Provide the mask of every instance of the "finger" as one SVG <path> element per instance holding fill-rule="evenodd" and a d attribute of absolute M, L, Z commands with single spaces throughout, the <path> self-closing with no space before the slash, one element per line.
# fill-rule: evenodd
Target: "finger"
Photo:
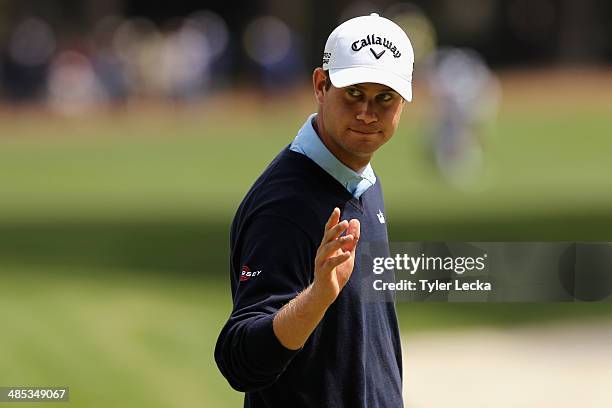
<path fill-rule="evenodd" d="M 332 269 L 336 267 L 345 262 L 349 259 L 351 255 L 350 252 L 345 252 L 341 254 L 327 259 L 324 265 L 324 270 L 332 272 L 331 271 Z"/>
<path fill-rule="evenodd" d="M 350 244 L 354 238 L 351 234 L 351 236 L 346 236 L 334 239 L 326 243 L 322 243 L 317 250 L 316 257 L 319 261 L 320 264 L 325 261 L 325 259 L 335 251 L 339 249 L 345 245 Z"/>
<path fill-rule="evenodd" d="M 319 250 L 318 255 L 321 259 L 325 258 L 335 251 L 343 247 L 352 243 L 354 239 L 354 235 L 346 235 L 330 242 L 322 246 Z"/>
<path fill-rule="evenodd" d="M 337 224 L 325 232 L 321 245 L 322 244 L 323 245 L 338 238 L 348 227 L 349 226 L 349 222 L 345 220 L 343 220 L 343 221 Z"/>
<path fill-rule="evenodd" d="M 340 209 L 337 207 L 335 207 L 327 222 L 325 226 L 325 231 L 326 231 L 338 223 L 340 216 Z"/>

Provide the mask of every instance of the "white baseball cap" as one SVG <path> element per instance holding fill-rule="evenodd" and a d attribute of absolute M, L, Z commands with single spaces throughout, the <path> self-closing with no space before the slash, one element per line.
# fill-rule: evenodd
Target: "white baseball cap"
<path fill-rule="evenodd" d="M 410 40 L 404 31 L 396 24 L 390 20 L 373 13 L 368 16 L 362 16 L 351 19 L 336 27 L 327 39 L 323 56 L 322 69 L 328 70 L 332 84 L 338 88 L 361 83 L 376 83 L 388 86 L 397 92 L 407 101 L 412 101 L 412 76 L 414 61 L 414 53 Z"/>

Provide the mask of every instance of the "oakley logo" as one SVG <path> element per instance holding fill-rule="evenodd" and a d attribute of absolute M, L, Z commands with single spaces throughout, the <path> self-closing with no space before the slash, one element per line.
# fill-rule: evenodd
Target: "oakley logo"
<path fill-rule="evenodd" d="M 255 277 L 259 275 L 262 271 L 263 270 L 254 271 L 250 271 L 249 267 L 245 264 L 242 268 L 240 277 L 240 281 L 246 281 L 253 277 Z"/>
<path fill-rule="evenodd" d="M 387 49 L 392 53 L 395 58 L 399 58 L 401 56 L 401 52 L 397 48 L 392 42 L 384 37 L 377 36 L 373 34 L 371 34 L 362 39 L 353 42 L 351 48 L 354 51 L 359 51 L 365 47 L 373 45 L 381 45 Z M 382 56 L 385 50 L 378 54 L 375 53 L 371 47 L 370 49 L 377 59 L 378 59 Z"/>

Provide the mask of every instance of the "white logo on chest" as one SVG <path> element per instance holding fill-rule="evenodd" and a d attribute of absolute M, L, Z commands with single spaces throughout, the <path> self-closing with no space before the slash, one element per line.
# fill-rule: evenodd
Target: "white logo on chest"
<path fill-rule="evenodd" d="M 385 219 L 384 215 L 380 209 L 379 208 L 379 212 L 376 214 L 380 223 L 383 224 L 385 223 Z"/>

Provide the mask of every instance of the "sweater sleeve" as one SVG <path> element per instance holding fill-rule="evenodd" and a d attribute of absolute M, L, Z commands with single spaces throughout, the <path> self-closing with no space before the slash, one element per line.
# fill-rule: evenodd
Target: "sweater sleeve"
<path fill-rule="evenodd" d="M 275 315 L 281 307 L 287 303 L 308 286 L 312 280 L 314 260 L 316 248 L 313 242 L 303 230 L 287 219 L 274 216 L 260 216 L 255 218 L 239 240 L 232 256 L 231 268 L 237 283 L 233 296 L 233 310 L 228 320 L 221 331 L 215 349 L 215 360 L 221 372 L 235 390 L 249 392 L 271 385 L 282 373 L 299 350 L 289 350 L 280 343 L 273 331 L 272 324 Z"/>

